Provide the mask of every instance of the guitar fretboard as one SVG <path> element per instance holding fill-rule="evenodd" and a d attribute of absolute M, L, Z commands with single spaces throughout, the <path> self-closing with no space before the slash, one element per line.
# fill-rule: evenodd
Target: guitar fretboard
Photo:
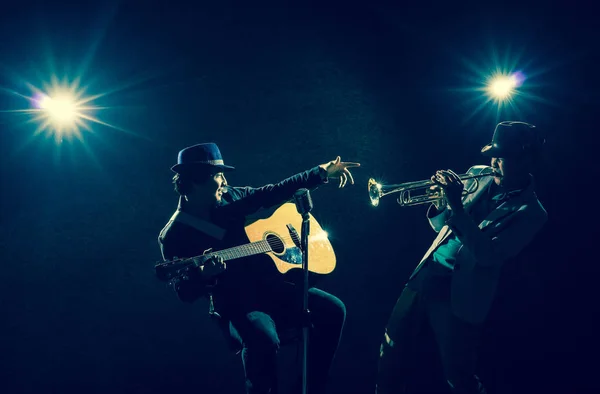
<path fill-rule="evenodd" d="M 263 240 L 239 246 L 221 250 L 203 255 L 209 258 L 211 257 L 218 256 L 222 257 L 225 260 L 232 260 L 245 257 L 268 252 L 273 251 L 270 245 L 267 240 Z"/>

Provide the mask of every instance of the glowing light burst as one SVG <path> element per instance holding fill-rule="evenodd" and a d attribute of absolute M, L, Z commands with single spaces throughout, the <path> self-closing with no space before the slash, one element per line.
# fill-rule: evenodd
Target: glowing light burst
<path fill-rule="evenodd" d="M 39 102 L 39 107 L 47 112 L 49 118 L 51 118 L 59 124 L 74 122 L 78 115 L 78 107 L 73 97 L 68 96 L 64 97 L 56 97 L 44 96 Z"/>
<path fill-rule="evenodd" d="M 96 117 L 96 112 L 107 107 L 100 107 L 93 104 L 94 100 L 105 95 L 101 94 L 90 96 L 85 95 L 86 88 L 80 88 L 79 78 L 70 83 L 64 79 L 61 83 L 56 77 L 52 77 L 50 84 L 44 84 L 42 88 L 38 88 L 29 83 L 25 83 L 33 93 L 31 97 L 12 91 L 12 93 L 28 100 L 32 108 L 3 111 L 8 112 L 24 113 L 31 116 L 27 123 L 34 122 L 38 124 L 33 136 L 44 133 L 49 138 L 53 137 L 58 144 L 65 139 L 69 140 L 76 138 L 83 141 L 82 131 L 93 132 L 91 125 L 95 123 L 117 129 L 119 128 L 102 121 Z"/>
<path fill-rule="evenodd" d="M 497 73 L 492 75 L 487 82 L 486 92 L 489 98 L 499 103 L 506 101 L 510 101 L 511 97 L 517 92 L 517 88 L 521 86 L 525 78 L 523 74 L 519 72 L 509 74 Z"/>
<path fill-rule="evenodd" d="M 450 90 L 457 92 L 465 93 L 465 99 L 458 104 L 465 113 L 461 123 L 467 124 L 480 113 L 479 121 L 481 121 L 491 115 L 498 120 L 504 117 L 518 118 L 531 109 L 533 104 L 538 103 L 549 104 L 546 99 L 536 94 L 536 88 L 541 87 L 539 77 L 548 70 L 542 65 L 534 66 L 531 60 L 524 59 L 525 50 L 515 51 L 506 50 L 501 57 L 495 48 L 491 48 L 491 56 L 487 59 L 482 58 L 472 59 L 462 56 L 457 57 L 463 68 L 460 72 L 462 81 L 461 86 Z M 524 70 L 528 70 L 526 75 Z"/>
<path fill-rule="evenodd" d="M 60 82 L 53 76 L 51 84 L 44 86 L 43 90 L 30 85 L 35 95 L 30 99 L 33 105 L 33 109 L 26 111 L 33 115 L 32 121 L 39 123 L 35 134 L 45 133 L 49 137 L 54 137 L 56 142 L 62 142 L 64 138 L 70 139 L 74 137 L 82 140 L 82 130 L 91 131 L 90 122 L 105 124 L 95 117 L 95 111 L 101 108 L 93 105 L 93 100 L 99 97 L 99 95 L 88 97 L 84 95 L 86 88 L 80 88 L 78 78 L 70 84 L 66 81 Z"/>

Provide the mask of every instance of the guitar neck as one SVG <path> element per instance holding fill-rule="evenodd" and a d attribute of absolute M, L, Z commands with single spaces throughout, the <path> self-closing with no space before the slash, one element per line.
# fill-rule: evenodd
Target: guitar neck
<path fill-rule="evenodd" d="M 237 259 L 254 255 L 265 253 L 272 251 L 272 248 L 266 240 L 265 240 L 255 242 L 230 248 L 217 251 L 206 254 L 203 256 L 207 258 L 214 257 L 221 257 L 225 261 Z"/>

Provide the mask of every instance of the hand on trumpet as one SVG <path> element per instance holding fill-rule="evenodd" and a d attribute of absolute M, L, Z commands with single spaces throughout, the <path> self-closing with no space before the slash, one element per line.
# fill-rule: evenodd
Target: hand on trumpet
<path fill-rule="evenodd" d="M 436 174 L 431 177 L 432 182 L 440 186 L 444 191 L 445 198 L 444 199 L 453 211 L 459 211 L 463 209 L 462 196 L 464 185 L 458 175 L 450 169 L 446 170 L 440 170 L 436 172 Z M 439 211 L 440 207 L 436 206 Z"/>

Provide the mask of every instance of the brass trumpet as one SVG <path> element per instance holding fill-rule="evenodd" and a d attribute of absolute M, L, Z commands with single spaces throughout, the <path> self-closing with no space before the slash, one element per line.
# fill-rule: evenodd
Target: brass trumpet
<path fill-rule="evenodd" d="M 399 193 L 397 200 L 398 204 L 402 206 L 411 206 L 429 203 L 440 200 L 444 198 L 444 192 L 442 188 L 431 180 L 418 181 L 399 184 L 383 185 L 370 178 L 368 184 L 369 197 L 373 206 L 378 206 L 380 198 L 389 194 L 395 193 Z M 459 175 L 460 180 L 476 179 L 476 186 L 474 190 L 468 191 L 463 191 L 463 195 L 470 194 L 474 192 L 479 187 L 478 178 L 489 176 L 502 176 L 493 170 L 478 174 L 465 174 Z"/>

